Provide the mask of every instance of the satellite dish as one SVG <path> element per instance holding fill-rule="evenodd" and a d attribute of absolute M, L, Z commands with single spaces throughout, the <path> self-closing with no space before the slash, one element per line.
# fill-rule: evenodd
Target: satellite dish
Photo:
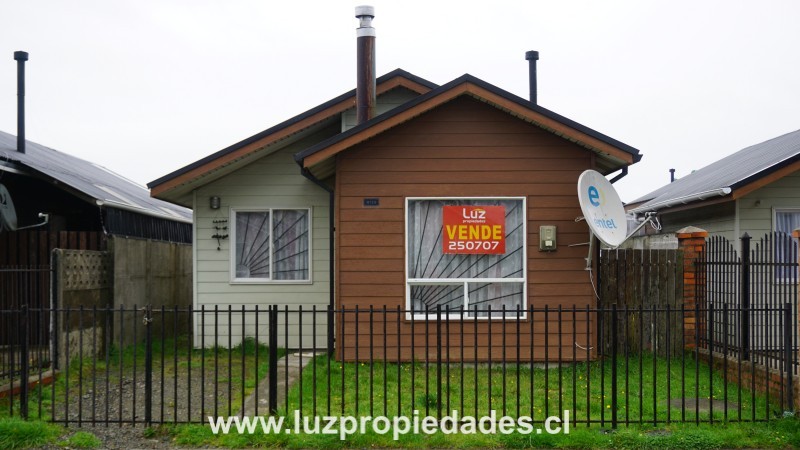
<path fill-rule="evenodd" d="M 6 229 L 12 231 L 17 230 L 17 217 L 13 202 L 9 192 L 3 184 L 0 184 L 0 230 Z"/>
<path fill-rule="evenodd" d="M 577 188 L 580 206 L 588 225 L 593 233 L 605 244 L 612 247 L 618 247 L 627 239 L 627 226 L 626 215 L 621 201 L 614 187 L 603 175 L 593 170 L 586 170 L 580 175 Z"/>

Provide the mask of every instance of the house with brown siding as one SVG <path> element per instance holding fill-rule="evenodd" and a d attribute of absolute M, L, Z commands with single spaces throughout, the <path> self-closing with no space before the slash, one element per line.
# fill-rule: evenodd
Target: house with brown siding
<path fill-rule="evenodd" d="M 372 340 L 380 358 L 384 334 L 394 343 L 389 353 L 395 355 L 399 339 L 402 358 L 412 359 L 409 343 L 414 333 L 418 346 L 427 338 L 422 323 L 442 311 L 453 323 L 468 322 L 463 344 L 473 349 L 478 339 L 478 359 L 485 359 L 491 350 L 487 344 L 491 327 L 499 334 L 501 321 L 508 327 L 520 327 L 520 345 L 528 350 L 532 339 L 539 349 L 533 358 L 544 359 L 544 323 L 528 323 L 528 308 L 570 309 L 596 305 L 586 266 L 588 227 L 575 219 L 582 216 L 576 193 L 576 180 L 585 169 L 594 169 L 606 174 L 625 169 L 640 159 L 639 151 L 467 74 L 384 114 L 296 154 L 295 160 L 315 177 L 334 181 L 335 261 L 335 293 L 337 309 L 403 309 L 401 321 L 377 327 Z M 465 211 L 498 207 L 503 213 L 504 251 L 495 253 L 485 248 L 453 252 L 447 208 Z M 337 350 L 348 359 L 355 357 L 355 319 L 344 319 L 337 329 Z M 556 226 L 556 247 L 547 251 L 540 249 L 540 226 Z M 452 349 L 451 359 L 459 357 L 462 333 L 459 325 L 453 325 L 448 348 Z M 586 336 L 586 322 L 579 319 L 573 324 L 579 336 Z M 562 346 L 570 352 L 576 342 L 562 340 Z M 506 329 L 506 334 L 517 335 L 516 329 Z M 516 343 L 506 346 L 514 355 Z M 477 336 L 472 326 L 477 321 Z"/>
<path fill-rule="evenodd" d="M 295 348 L 335 346 L 339 358 L 415 359 L 432 350 L 430 320 L 446 321 L 446 357 L 456 361 L 465 345 L 473 348 L 472 360 L 485 360 L 497 350 L 489 343 L 512 333 L 517 339 L 502 351 L 537 347 L 520 358 L 541 360 L 565 350 L 593 347 L 595 325 L 583 314 L 571 309 L 595 306 L 595 295 L 587 262 L 592 260 L 589 229 L 581 217 L 576 185 L 579 175 L 588 168 L 619 179 L 642 157 L 638 150 L 536 104 L 536 52 L 526 52 L 530 70 L 531 102 L 467 74 L 440 86 L 399 69 L 375 79 L 373 7 L 358 6 L 358 88 L 148 184 L 153 196 L 194 209 L 195 308 L 240 310 L 245 307 L 280 305 L 307 312 L 280 315 L 290 336 L 280 345 Z M 221 328 L 229 331 L 222 345 L 265 331 L 230 313 L 207 320 L 195 320 L 195 334 Z M 543 349 L 549 323 L 557 324 L 561 334 Z M 532 310 L 548 309 L 542 320 L 534 320 Z M 570 309 L 569 318 L 560 311 Z"/>
<path fill-rule="evenodd" d="M 529 323 L 528 308 L 550 308 L 553 324 L 559 308 L 595 306 L 595 296 L 586 267 L 589 233 L 586 223 L 575 220 L 582 215 L 576 193 L 576 180 L 586 168 L 606 174 L 623 171 L 642 157 L 636 149 L 467 74 L 439 87 L 399 70 L 378 79 L 378 115 L 353 127 L 345 126 L 354 109 L 350 93 L 151 183 L 153 196 L 195 209 L 195 307 L 285 304 L 324 309 L 332 302 L 337 311 L 345 310 L 336 327 L 336 350 L 347 359 L 355 358 L 354 310 L 395 311 L 384 329 L 381 319 L 373 323 L 373 337 L 363 334 L 369 324 L 361 323 L 360 348 L 366 349 L 372 339 L 377 359 L 381 357 L 385 336 L 389 354 L 412 358 L 407 342 L 416 337 L 418 350 L 426 336 L 423 324 L 437 308 L 454 323 L 467 323 L 471 331 L 463 334 L 464 344 L 472 346 L 477 340 L 480 360 L 489 355 L 488 333 L 500 333 L 500 325 L 520 328 L 520 346 L 544 342 L 545 322 Z M 237 270 L 235 238 L 214 240 L 214 221 L 227 220 L 233 234 L 245 232 L 247 220 L 284 220 L 290 215 L 300 234 L 307 232 L 308 270 L 292 279 L 278 279 L 279 269 L 255 274 Z M 469 234 L 480 227 L 481 219 L 463 220 L 464 213 L 495 216 L 497 249 L 491 237 Z M 564 318 L 561 323 L 579 336 L 593 335 L 593 325 L 579 316 L 574 324 Z M 540 226 L 555 226 L 556 234 L 553 248 L 540 249 Z M 454 324 L 449 347 L 458 348 L 461 335 Z M 306 323 L 297 336 L 315 334 Z M 544 349 L 539 345 L 533 359 L 544 359 Z M 571 351 L 576 342 L 563 340 L 561 346 Z M 218 209 L 212 209 L 212 197 L 218 197 Z"/>

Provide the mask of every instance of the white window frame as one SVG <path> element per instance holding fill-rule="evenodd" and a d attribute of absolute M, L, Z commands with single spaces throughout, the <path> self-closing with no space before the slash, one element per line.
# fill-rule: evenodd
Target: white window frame
<path fill-rule="evenodd" d="M 231 207 L 229 223 L 230 229 L 230 243 L 229 262 L 230 284 L 269 284 L 282 285 L 313 284 L 313 257 L 312 253 L 313 238 L 312 234 L 313 224 L 312 208 L 308 207 L 288 207 Z M 276 210 L 282 211 L 287 210 L 307 211 L 308 221 L 308 249 L 307 253 L 308 263 L 308 279 L 300 280 L 273 280 L 272 276 L 274 260 L 274 246 L 272 241 L 270 241 L 270 252 L 269 259 L 270 263 L 269 274 L 269 278 L 240 278 L 236 277 L 236 213 L 248 213 L 269 212 L 269 222 L 268 226 L 271 231 L 273 226 L 272 222 L 274 215 L 271 213 Z M 273 237 L 270 232 L 270 239 Z"/>
<path fill-rule="evenodd" d="M 800 214 L 800 207 L 773 207 L 772 210 L 772 227 L 771 225 L 772 232 L 778 232 L 777 227 L 778 222 L 777 217 L 778 213 L 793 213 Z M 775 274 L 774 278 L 775 284 L 784 284 L 789 283 L 795 281 L 789 278 L 781 277 Z M 795 230 L 788 230 L 790 235 Z M 800 274 L 798 274 L 798 279 L 800 279 Z"/>
<path fill-rule="evenodd" d="M 406 309 L 406 320 L 422 320 L 436 318 L 436 314 L 411 313 L 411 286 L 418 285 L 442 285 L 463 286 L 464 292 L 464 310 L 462 314 L 457 312 L 441 315 L 456 320 L 474 321 L 476 317 L 469 314 L 467 307 L 469 303 L 469 283 L 522 283 L 523 306 L 520 315 L 509 316 L 510 311 L 506 310 L 505 320 L 526 320 L 527 316 L 527 311 L 530 306 L 527 291 L 528 285 L 527 281 L 528 273 L 527 264 L 528 260 L 527 207 L 527 196 L 497 196 L 487 197 L 465 196 L 463 197 L 406 197 L 404 205 L 404 266 Z M 509 200 L 521 201 L 523 214 L 522 225 L 522 277 L 514 278 L 409 278 L 408 248 L 409 242 L 409 204 L 414 201 L 429 201 L 427 200 L 438 201 L 459 200 L 474 201 L 486 201 Z M 500 321 L 504 320 L 503 314 L 492 317 L 486 317 L 478 316 L 476 320 L 483 321 L 487 320 Z"/>

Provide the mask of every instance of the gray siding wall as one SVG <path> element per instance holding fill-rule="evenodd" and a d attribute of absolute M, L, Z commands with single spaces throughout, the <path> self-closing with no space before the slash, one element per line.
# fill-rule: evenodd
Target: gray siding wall
<path fill-rule="evenodd" d="M 739 199 L 740 228 L 742 233 L 746 231 L 755 239 L 759 239 L 769 232 L 774 230 L 774 217 L 773 213 L 775 209 L 794 208 L 800 209 L 800 172 L 796 172 L 759 189 Z"/>
<path fill-rule="evenodd" d="M 694 226 L 708 231 L 710 235 L 720 235 L 732 241 L 736 240 L 735 239 L 736 228 L 735 224 L 736 208 L 734 201 L 724 203 L 701 208 L 660 215 L 658 216 L 662 226 L 661 234 L 673 233 L 687 226 Z M 648 227 L 648 232 L 652 231 Z"/>
<path fill-rule="evenodd" d="M 267 313 L 259 314 L 257 331 L 254 314 L 241 315 L 242 305 L 249 311 L 257 305 L 265 310 L 268 305 L 280 305 L 279 326 L 280 345 L 295 348 L 325 347 L 327 340 L 326 310 L 329 303 L 329 247 L 329 194 L 302 175 L 293 158 L 294 154 L 331 136 L 331 131 L 327 129 L 301 140 L 198 189 L 194 192 L 195 248 L 194 307 L 198 309 L 204 306 L 207 311 L 204 324 L 199 313 L 195 318 L 195 344 L 200 345 L 200 330 L 206 334 L 205 345 L 236 346 L 243 337 L 252 337 L 257 333 L 260 341 L 267 338 Z M 231 208 L 269 208 L 311 208 L 312 220 L 312 282 L 303 284 L 255 284 L 231 283 L 230 264 L 231 239 L 222 240 L 219 251 L 217 240 L 211 237 L 215 232 L 213 219 L 229 219 L 228 230 L 222 234 L 231 234 Z M 376 114 L 381 114 L 420 95 L 404 88 L 397 88 L 383 94 L 377 98 Z M 342 112 L 341 132 L 356 126 L 355 108 Z M 220 196 L 221 208 L 215 211 L 209 208 L 210 196 Z M 303 307 L 302 328 L 298 313 L 284 314 L 284 305 L 291 311 Z M 216 306 L 221 312 L 216 318 L 213 311 Z M 312 316 L 316 316 L 316 326 L 312 325 Z M 289 340 L 284 342 L 283 337 L 288 332 Z M 232 310 L 229 318 L 228 307 Z"/>
<path fill-rule="evenodd" d="M 242 338 L 255 335 L 255 317 L 246 314 L 243 328 L 241 306 L 251 309 L 257 305 L 265 310 L 268 305 L 287 305 L 291 311 L 301 306 L 309 312 L 313 308 L 324 311 L 329 303 L 329 193 L 301 175 L 299 166 L 293 161 L 293 154 L 309 145 L 309 138 L 282 149 L 197 190 L 194 205 L 196 233 L 195 238 L 196 250 L 195 307 L 212 311 L 216 305 L 223 312 L 215 323 L 213 314 L 206 314 L 204 332 L 206 336 L 205 345 L 214 345 L 214 326 L 217 325 L 219 345 L 228 346 L 229 324 L 227 312 L 229 305 L 233 311 L 230 327 L 231 344 L 236 345 Z M 229 238 L 221 241 L 219 251 L 217 240 L 212 238 L 215 233 L 213 219 L 228 219 L 228 230 L 222 234 L 231 234 L 231 208 L 268 208 L 311 208 L 312 219 L 311 264 L 311 283 L 297 284 L 255 284 L 231 283 L 230 262 L 232 242 Z M 303 334 L 303 347 L 310 346 L 316 333 L 316 346 L 324 346 L 326 341 L 326 324 L 324 314 L 318 314 L 316 330 L 312 328 L 311 314 L 304 316 L 302 331 L 298 325 L 297 314 L 289 314 L 289 341 L 280 343 L 293 349 L 299 347 L 299 336 Z M 267 315 L 259 316 L 259 340 L 267 338 Z M 221 209 L 210 210 L 209 199 L 213 195 L 221 197 Z M 195 342 L 199 343 L 199 333 L 203 325 L 199 315 L 195 319 Z M 282 313 L 279 334 L 282 338 L 286 331 Z"/>

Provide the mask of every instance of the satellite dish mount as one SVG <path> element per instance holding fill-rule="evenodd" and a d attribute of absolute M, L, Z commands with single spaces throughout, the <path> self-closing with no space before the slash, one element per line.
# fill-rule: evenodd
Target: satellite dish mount
<path fill-rule="evenodd" d="M 40 223 L 22 227 L 18 227 L 18 223 L 16 211 L 10 194 L 7 188 L 2 184 L 0 184 L 0 231 L 6 230 L 11 231 L 16 231 L 43 226 L 49 222 L 49 214 L 43 213 L 39 213 L 39 218 L 45 219 Z"/>

